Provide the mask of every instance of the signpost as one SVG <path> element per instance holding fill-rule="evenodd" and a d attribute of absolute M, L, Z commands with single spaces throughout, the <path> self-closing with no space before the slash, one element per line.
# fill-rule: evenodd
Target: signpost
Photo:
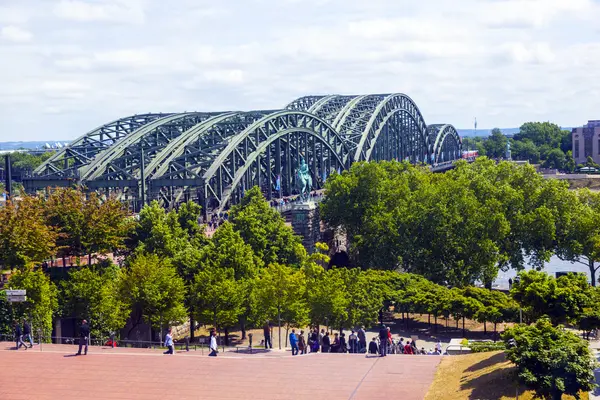
<path fill-rule="evenodd" d="M 15 302 L 25 302 L 27 299 L 26 294 L 26 290 L 6 290 L 7 300 L 12 303 Z"/>

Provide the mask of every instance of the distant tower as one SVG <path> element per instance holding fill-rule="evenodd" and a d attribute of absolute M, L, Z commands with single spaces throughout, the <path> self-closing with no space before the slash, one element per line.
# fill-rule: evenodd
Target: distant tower
<path fill-rule="evenodd" d="M 511 148 L 510 141 L 507 137 L 506 154 L 506 159 L 508 160 L 512 160 L 511 153 Z"/>
<path fill-rule="evenodd" d="M 476 134 L 477 128 L 477 119 L 475 116 L 474 121 L 474 128 Z"/>

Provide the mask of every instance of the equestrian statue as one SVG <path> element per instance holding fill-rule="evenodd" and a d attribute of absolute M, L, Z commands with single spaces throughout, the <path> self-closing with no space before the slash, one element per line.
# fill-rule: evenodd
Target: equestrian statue
<path fill-rule="evenodd" d="M 303 201 L 307 201 L 309 197 L 312 187 L 312 178 L 310 173 L 309 168 L 305 161 L 303 157 L 301 157 L 300 165 L 297 171 L 297 185 L 300 192 L 300 196 Z"/>

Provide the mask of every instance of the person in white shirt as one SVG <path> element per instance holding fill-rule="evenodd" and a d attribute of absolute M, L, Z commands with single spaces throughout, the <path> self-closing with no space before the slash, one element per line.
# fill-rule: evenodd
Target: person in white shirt
<path fill-rule="evenodd" d="M 211 331 L 210 346 L 210 351 L 209 356 L 211 356 L 216 357 L 217 355 L 218 350 L 216 336 L 216 331 L 212 330 L 214 331 Z"/>
<path fill-rule="evenodd" d="M 174 344 L 172 336 L 171 329 L 169 329 L 167 334 L 165 338 L 165 341 L 164 346 L 167 347 L 167 351 L 166 351 L 162 354 L 174 354 Z"/>
<path fill-rule="evenodd" d="M 435 346 L 436 352 L 438 355 L 442 355 L 442 347 L 441 340 L 438 340 Z"/>

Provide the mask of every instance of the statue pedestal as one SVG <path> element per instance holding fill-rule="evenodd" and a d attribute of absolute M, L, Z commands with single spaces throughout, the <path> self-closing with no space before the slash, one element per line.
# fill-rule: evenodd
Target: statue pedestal
<path fill-rule="evenodd" d="M 319 208 L 317 204 L 313 202 L 306 202 L 302 203 L 294 204 L 291 209 L 292 223 L 292 227 L 296 233 L 302 237 L 302 242 L 308 253 L 310 254 L 314 252 L 316 247 L 316 243 L 320 240 L 320 225 Z"/>

